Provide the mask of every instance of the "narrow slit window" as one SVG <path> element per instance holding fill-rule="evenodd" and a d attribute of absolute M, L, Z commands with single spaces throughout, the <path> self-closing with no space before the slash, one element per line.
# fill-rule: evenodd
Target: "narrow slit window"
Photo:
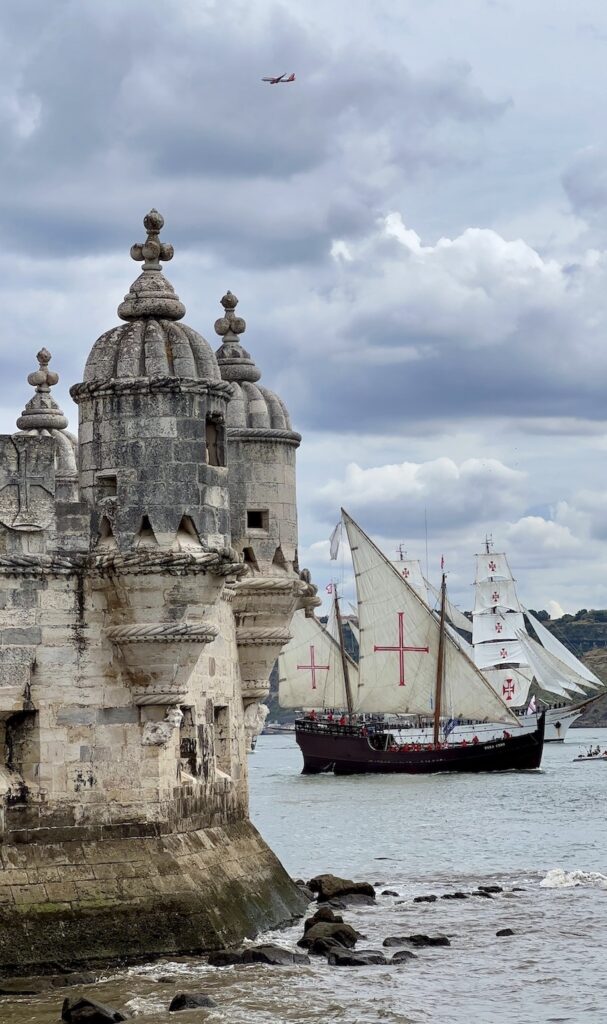
<path fill-rule="evenodd" d="M 225 467 L 226 463 L 225 454 L 225 426 L 222 420 L 214 416 L 207 416 L 205 426 L 206 461 L 208 465 L 218 467 Z"/>

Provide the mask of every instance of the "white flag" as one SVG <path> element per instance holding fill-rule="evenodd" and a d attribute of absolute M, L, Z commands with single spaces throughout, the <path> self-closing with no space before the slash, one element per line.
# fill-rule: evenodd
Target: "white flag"
<path fill-rule="evenodd" d="M 533 695 L 526 710 L 526 715 L 531 715 L 536 713 L 537 709 L 536 699 Z"/>
<path fill-rule="evenodd" d="M 342 524 L 340 520 L 331 534 L 330 539 L 330 560 L 336 560 L 338 555 L 341 537 L 341 528 Z"/>

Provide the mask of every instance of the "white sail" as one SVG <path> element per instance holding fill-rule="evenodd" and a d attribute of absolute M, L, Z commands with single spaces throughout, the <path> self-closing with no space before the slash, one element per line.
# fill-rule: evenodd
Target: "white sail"
<path fill-rule="evenodd" d="M 516 639 L 518 630 L 524 629 L 524 621 L 523 614 L 519 612 L 498 612 L 494 613 L 489 612 L 477 613 L 473 614 L 473 645 L 489 641 Z"/>
<path fill-rule="evenodd" d="M 517 596 L 514 582 L 510 580 L 495 581 L 487 580 L 482 582 L 477 582 L 475 586 L 475 601 L 474 612 L 488 611 L 494 609 L 520 611 L 521 607 Z"/>
<path fill-rule="evenodd" d="M 477 645 L 474 649 L 475 663 L 479 669 L 484 669 L 505 664 L 524 664 L 527 660 L 524 654 L 520 639 L 512 640 L 489 642 Z"/>
<path fill-rule="evenodd" d="M 348 620 L 348 624 L 351 631 L 358 644 L 360 644 L 360 632 L 358 624 L 350 618 Z"/>
<path fill-rule="evenodd" d="M 394 568 L 418 594 L 426 604 L 429 604 L 429 599 L 428 588 L 422 572 L 420 561 L 417 559 L 399 559 L 391 562 Z"/>
<path fill-rule="evenodd" d="M 447 598 L 446 607 L 446 617 L 457 629 L 472 633 L 472 622 L 453 604 Z M 425 581 L 429 596 L 440 605 L 440 591 L 429 582 Z"/>
<path fill-rule="evenodd" d="M 428 714 L 433 708 L 436 683 L 440 626 L 428 606 L 349 516 L 343 512 L 355 571 L 361 634 L 359 668 L 359 683 L 356 709 L 360 711 L 405 714 Z M 505 722 L 515 726 L 519 723 L 480 672 L 446 632 L 442 711 L 450 716 Z"/>
<path fill-rule="evenodd" d="M 588 686 L 603 689 L 606 685 L 589 669 L 562 643 L 526 609 L 524 610 L 538 638 L 543 647 L 585 679 Z"/>
<path fill-rule="evenodd" d="M 476 584 L 481 583 L 490 579 L 497 581 L 513 579 L 511 571 L 504 553 L 484 553 L 476 555 Z"/>
<path fill-rule="evenodd" d="M 346 708 L 346 698 L 340 649 L 338 644 L 323 627 L 314 616 L 306 616 L 304 610 L 295 611 L 291 624 L 292 639 L 283 649 L 279 657 L 279 705 L 284 708 Z M 349 675 L 352 692 L 356 695 L 358 676 L 358 669 L 355 663 L 349 660 Z"/>
<path fill-rule="evenodd" d="M 527 704 L 533 676 L 530 669 L 522 669 L 520 666 L 516 668 L 488 668 L 484 670 L 484 674 L 500 697 L 512 708 L 518 708 Z"/>
<path fill-rule="evenodd" d="M 446 629 L 454 643 L 459 647 L 469 660 L 471 660 L 474 664 L 474 647 L 465 639 L 461 635 L 449 622 L 446 622 Z M 439 616 L 439 612 L 435 612 L 435 616 Z"/>
<path fill-rule="evenodd" d="M 570 694 L 574 694 L 585 697 L 588 695 L 584 687 L 587 683 L 585 680 L 525 633 L 521 633 L 519 637 L 526 654 L 526 659 L 531 667 L 539 686 L 547 692 L 568 698 Z"/>

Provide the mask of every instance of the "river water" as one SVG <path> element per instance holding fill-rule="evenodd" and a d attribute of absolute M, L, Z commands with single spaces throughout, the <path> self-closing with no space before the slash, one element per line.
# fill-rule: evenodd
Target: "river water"
<path fill-rule="evenodd" d="M 334 968 L 318 957 L 308 966 L 285 968 L 256 965 L 210 969 L 201 958 L 184 958 L 105 973 L 97 984 L 82 991 L 103 1002 L 130 1009 L 143 1024 L 244 1024 L 319 1024 L 332 1021 L 342 1024 L 540 1024 L 551 1022 L 599 1023 L 607 1019 L 607 763 L 573 764 L 573 756 L 589 741 L 607 746 L 606 730 L 572 730 L 566 743 L 546 746 L 541 771 L 477 776 L 301 776 L 301 756 L 291 735 L 261 737 L 250 761 L 252 819 L 294 877 L 308 878 L 323 870 L 370 882 L 399 896 L 378 895 L 377 906 L 345 910 L 345 918 L 368 937 L 358 947 L 381 948 L 384 937 L 418 932 L 448 934 L 451 946 L 417 950 L 417 958 L 397 967 Z M 32 997 L 0 998 L 0 1024 L 56 1024 L 63 997 L 74 989 Z M 493 897 L 414 904 L 412 896 L 474 890 L 480 884 L 500 884 L 506 891 Z M 167 1013 L 174 992 L 204 991 L 218 1001 L 217 1009 Z M 302 924 L 268 937 L 293 949 Z M 514 936 L 497 938 L 500 928 L 513 928 Z"/>

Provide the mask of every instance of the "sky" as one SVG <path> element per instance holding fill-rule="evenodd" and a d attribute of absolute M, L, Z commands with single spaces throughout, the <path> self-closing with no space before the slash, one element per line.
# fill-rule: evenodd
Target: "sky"
<path fill-rule="evenodd" d="M 188 309 L 185 320 L 216 346 L 213 326 L 226 288 L 237 294 L 248 331 L 243 340 L 263 372 L 263 382 L 284 398 L 304 439 L 298 457 L 301 564 L 309 567 L 321 592 L 333 575 L 352 586 L 346 557 L 330 564 L 328 538 L 343 505 L 391 556 L 401 542 L 410 557 L 419 557 L 436 583 L 444 555 L 453 600 L 469 609 L 475 557 L 488 533 L 509 558 L 524 604 L 554 612 L 607 606 L 607 121 L 607 10 L 602 0 L 533 0 L 307 0 L 305 5 L 272 0 L 4 0 L 0 14 L 0 430 L 9 433 L 29 396 L 26 378 L 45 344 L 62 379 L 55 390 L 74 430 L 78 413 L 68 395 L 97 336 L 117 323 L 116 308 L 138 271 L 127 253 L 143 237 L 142 217 L 152 206 L 162 211 L 176 256 L 165 271 Z M 260 82 L 263 75 L 295 72 L 296 82 L 276 87 Z"/>

